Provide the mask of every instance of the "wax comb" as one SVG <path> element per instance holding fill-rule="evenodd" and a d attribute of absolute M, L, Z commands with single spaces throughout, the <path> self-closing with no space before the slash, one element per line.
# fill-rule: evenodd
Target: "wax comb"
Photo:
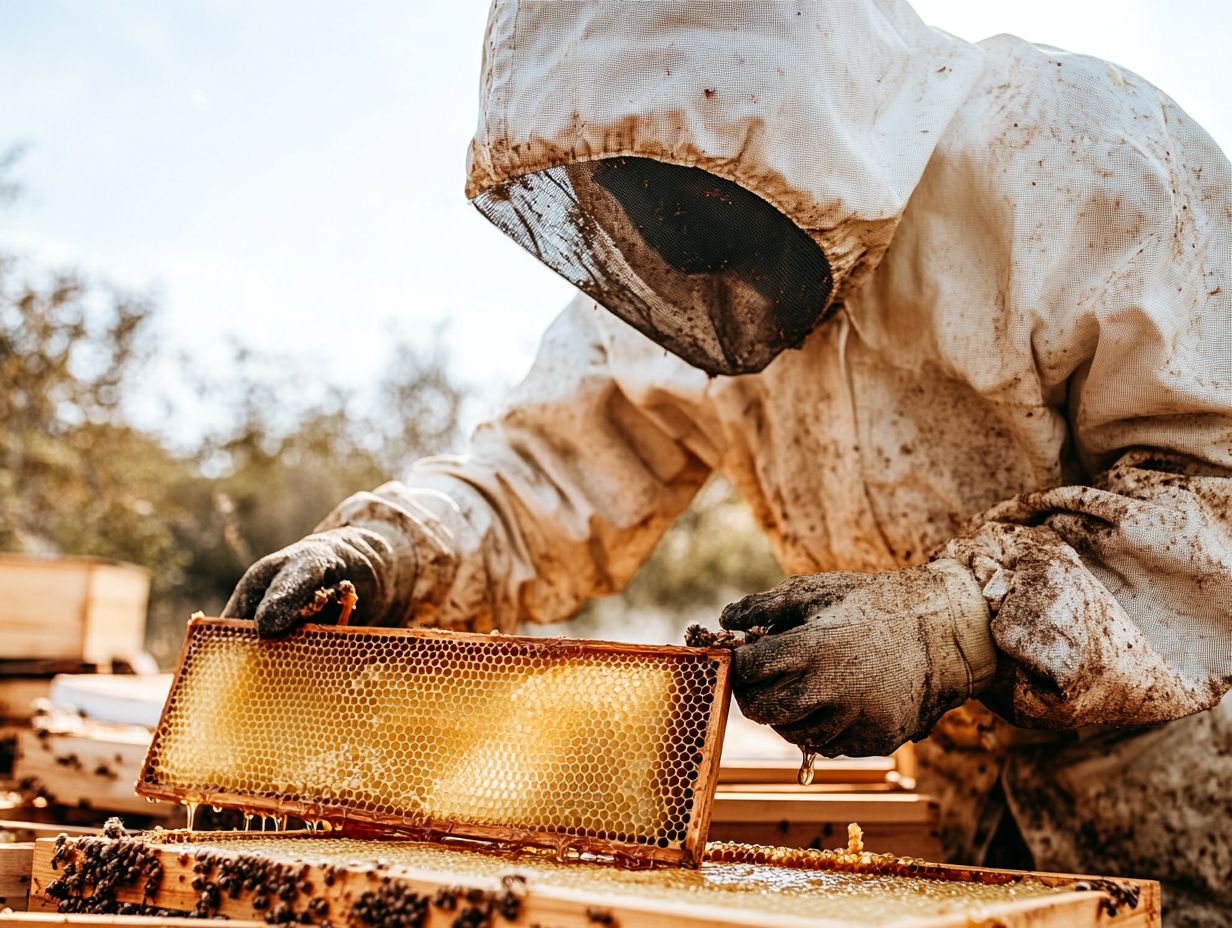
<path fill-rule="evenodd" d="M 308 625 L 277 641 L 260 639 L 251 621 L 197 618 L 190 622 L 175 679 L 136 788 L 149 798 L 237 808 L 274 817 L 293 816 L 354 831 L 402 833 L 448 841 L 461 839 L 554 848 L 559 856 L 588 855 L 651 863 L 698 864 L 705 843 L 729 698 L 729 653 L 723 650 L 418 630 Z"/>

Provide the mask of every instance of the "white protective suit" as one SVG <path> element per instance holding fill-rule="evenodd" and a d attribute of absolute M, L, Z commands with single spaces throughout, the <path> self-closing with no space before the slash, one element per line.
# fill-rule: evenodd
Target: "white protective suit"
<path fill-rule="evenodd" d="M 971 569 L 992 612 L 999 686 L 983 700 L 1013 724 L 1068 732 L 1035 736 L 997 720 L 942 721 L 950 747 L 925 746 L 925 785 L 948 798 L 945 838 L 953 855 L 978 857 L 997 823 L 991 795 L 1007 801 L 1040 868 L 1163 878 L 1176 925 L 1226 923 L 1232 898 L 1232 703 L 1219 701 L 1232 682 L 1232 238 L 1229 164 L 1214 142 L 1168 97 L 1139 77 L 1109 63 L 1000 35 L 975 46 L 923 25 L 903 2 L 496 0 L 487 34 L 480 125 L 469 156 L 468 196 L 479 199 L 524 174 L 620 154 L 702 167 L 767 199 L 823 247 L 835 280 L 831 310 L 806 341 L 752 376 L 708 378 L 586 298 L 578 298 L 548 330 L 533 369 L 502 414 L 477 429 L 467 455 L 418 461 L 409 479 L 345 501 L 323 527 L 385 522 L 415 540 L 417 569 L 403 591 L 414 621 L 480 629 L 567 619 L 586 598 L 620 589 L 713 470 L 727 474 L 751 505 L 789 573 L 889 570 L 943 555 Z"/>

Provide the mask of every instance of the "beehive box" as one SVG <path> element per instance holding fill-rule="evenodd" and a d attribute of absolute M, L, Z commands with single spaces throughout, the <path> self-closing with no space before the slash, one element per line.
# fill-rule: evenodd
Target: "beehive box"
<path fill-rule="evenodd" d="M 848 822 L 859 821 L 864 831 L 864 845 L 869 851 L 936 860 L 942 853 L 939 832 L 939 809 L 936 800 L 922 794 L 899 791 L 866 792 L 837 785 L 816 785 L 808 787 L 780 784 L 732 785 L 719 783 L 710 820 L 710 840 L 800 848 L 831 847 L 844 836 Z"/>
<path fill-rule="evenodd" d="M 607 864 L 559 861 L 544 853 L 493 851 L 412 841 L 347 840 L 326 835 L 162 832 L 135 838 L 40 841 L 35 849 L 31 907 L 110 912 L 133 904 L 195 914 L 310 924 L 407 926 L 425 928 L 459 925 L 652 928 L 671 925 L 740 928 L 771 924 L 785 928 L 849 928 L 892 924 L 898 928 L 971 928 L 974 924 L 1004 928 L 1068 928 L 1160 925 L 1158 883 L 951 867 L 861 853 L 798 851 L 712 843 L 700 868 L 657 867 L 632 871 Z"/>
<path fill-rule="evenodd" d="M 151 816 L 170 813 L 169 807 L 151 805 L 133 792 L 133 785 L 141 769 L 149 744 L 149 733 L 139 728 L 87 722 L 72 731 L 29 727 L 16 735 L 16 756 L 11 774 L 14 780 L 37 792 L 53 805 L 98 810 L 99 821 L 108 814 Z"/>
<path fill-rule="evenodd" d="M 5 590 L 0 606 L 0 658 L 31 660 L 66 660 L 103 663 L 119 658 L 127 659 L 143 651 L 150 577 L 146 569 L 92 558 L 61 557 L 43 558 L 8 554 L 0 555 L 0 589 Z"/>
<path fill-rule="evenodd" d="M 704 843 L 729 699 L 729 652 L 724 650 L 432 631 L 306 625 L 281 640 L 260 640 L 251 621 L 196 619 L 190 624 L 176 677 L 136 789 L 144 796 L 366 828 L 377 833 L 401 832 L 543 846 L 650 861 L 693 864 Z"/>

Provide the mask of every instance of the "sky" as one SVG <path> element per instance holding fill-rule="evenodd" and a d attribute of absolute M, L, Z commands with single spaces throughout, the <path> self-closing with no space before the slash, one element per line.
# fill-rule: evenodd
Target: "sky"
<path fill-rule="evenodd" d="M 463 197 L 465 151 L 474 128 L 481 46 L 488 5 L 480 0 L 356 0 L 346 3 L 299 0 L 0 0 L 0 151 L 19 142 L 27 149 L 16 173 L 26 192 L 18 207 L 0 212 L 0 243 L 43 265 L 73 265 L 123 286 L 152 292 L 161 306 L 156 335 L 169 356 L 183 351 L 225 377 L 230 339 L 237 338 L 261 354 L 318 360 L 330 379 L 360 385 L 387 357 L 393 327 L 416 340 L 442 330 L 457 376 L 476 392 L 470 419 L 494 405 L 530 365 L 541 332 L 570 297 L 569 287 L 487 223 Z M 1232 32 L 1232 5 L 1220 0 L 972 2 L 968 0 L 921 0 L 914 5 L 925 21 L 972 41 L 1002 32 L 1110 59 L 1162 87 L 1232 152 L 1232 65 L 1225 45 Z"/>

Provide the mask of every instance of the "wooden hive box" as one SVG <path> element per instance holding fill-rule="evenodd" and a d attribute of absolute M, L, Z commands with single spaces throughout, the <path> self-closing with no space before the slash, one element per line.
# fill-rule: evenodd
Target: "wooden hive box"
<path fill-rule="evenodd" d="M 829 848 L 840 842 L 849 822 L 859 822 L 864 830 L 864 846 L 871 851 L 935 860 L 941 856 L 938 804 L 931 797 L 911 792 L 871 792 L 839 785 L 815 785 L 808 787 L 778 784 L 734 785 L 720 783 L 715 796 L 709 835 L 711 840 L 782 846 L 792 848 Z"/>
<path fill-rule="evenodd" d="M 73 660 L 102 665 L 118 658 L 129 658 L 143 651 L 150 577 L 144 568 L 92 558 L 63 557 L 45 558 L 8 554 L 0 555 L 0 587 L 6 592 L 0 606 L 0 659 L 45 660 Z"/>
<path fill-rule="evenodd" d="M 56 731 L 30 728 L 17 733 L 17 751 L 12 773 L 13 780 L 35 789 L 54 805 L 97 810 L 99 822 L 109 814 L 151 816 L 172 814 L 175 806 L 154 806 L 135 794 L 133 786 L 142 768 L 149 744 L 149 733 L 137 728 L 87 723 L 74 731 Z"/>
<path fill-rule="evenodd" d="M 666 867 L 630 871 L 607 864 L 567 862 L 528 852 L 489 852 L 410 841 L 347 840 L 328 835 L 161 832 L 134 837 L 37 842 L 33 862 L 31 908 L 63 906 L 111 913 L 128 904 L 160 907 L 171 912 L 308 924 L 405 926 L 435 928 L 458 925 L 653 928 L 748 928 L 772 924 L 781 928 L 848 928 L 891 923 L 897 928 L 1100 928 L 1159 927 L 1160 900 L 1158 883 L 956 867 L 857 853 L 803 851 L 711 844 L 701 869 Z"/>

